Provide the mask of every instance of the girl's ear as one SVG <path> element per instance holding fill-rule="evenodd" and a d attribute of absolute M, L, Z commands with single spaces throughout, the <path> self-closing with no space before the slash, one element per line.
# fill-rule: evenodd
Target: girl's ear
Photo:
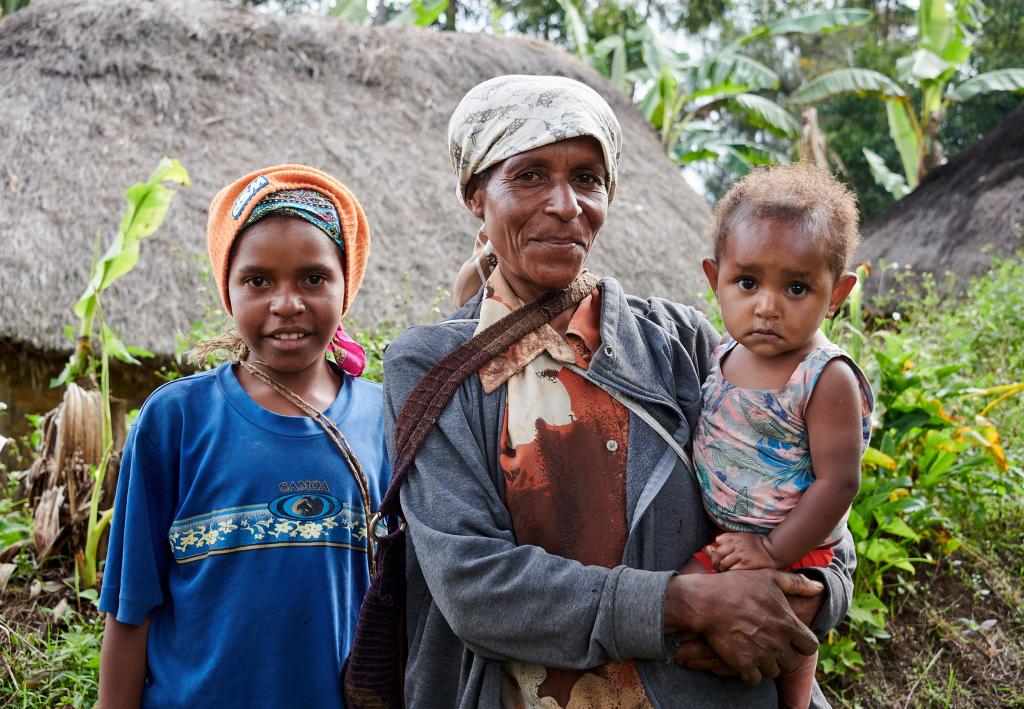
<path fill-rule="evenodd" d="M 702 267 L 709 284 L 717 298 L 718 278 L 718 265 L 716 260 L 711 258 L 705 258 L 702 263 Z"/>
<path fill-rule="evenodd" d="M 849 295 L 858 280 L 856 274 L 848 272 L 840 276 L 833 288 L 829 303 L 828 316 L 833 317 L 838 311 Z"/>
<path fill-rule="evenodd" d="M 472 213 L 480 220 L 484 219 L 483 191 L 480 187 L 480 182 L 476 174 L 470 180 L 465 189 L 466 201 L 467 205 Z"/>

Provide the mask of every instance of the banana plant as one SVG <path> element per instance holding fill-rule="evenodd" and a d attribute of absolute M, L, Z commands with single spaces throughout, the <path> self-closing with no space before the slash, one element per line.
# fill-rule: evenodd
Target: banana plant
<path fill-rule="evenodd" d="M 957 0 L 950 8 L 944 0 L 921 0 L 917 13 L 917 39 L 914 51 L 896 61 L 897 80 L 876 71 L 857 67 L 843 68 L 827 72 L 801 86 L 790 98 L 796 104 L 811 104 L 850 93 L 885 101 L 890 135 L 900 155 L 902 175 L 889 169 L 881 157 L 865 148 L 864 154 L 876 182 L 898 199 L 915 188 L 923 176 L 943 162 L 943 149 L 938 135 L 950 104 L 968 100 L 980 94 L 1001 91 L 1024 93 L 1024 68 L 1006 68 L 983 73 L 953 84 L 967 65 L 985 8 L 979 0 Z M 919 96 L 919 105 L 914 105 L 914 96 Z"/>
<path fill-rule="evenodd" d="M 107 467 L 113 453 L 113 432 L 110 401 L 110 357 L 138 365 L 137 356 L 151 356 L 144 350 L 126 345 L 104 320 L 101 296 L 117 279 L 131 271 L 139 260 L 141 240 L 154 233 L 162 223 L 176 191 L 167 185 L 187 186 L 191 183 L 185 169 L 177 160 L 163 158 L 147 182 L 134 185 L 125 192 L 127 205 L 116 234 L 104 255 L 99 257 L 99 237 L 95 245 L 90 279 L 74 310 L 80 324 L 76 350 L 65 369 L 53 384 L 58 385 L 94 372 L 98 362 L 91 344 L 98 324 L 98 352 L 99 381 L 102 403 L 101 413 L 102 457 L 92 472 L 93 483 L 84 549 L 75 551 L 76 567 L 83 587 L 92 588 L 96 582 L 98 543 L 112 516 L 112 508 L 100 513 L 99 506 Z"/>
<path fill-rule="evenodd" d="M 412 0 L 404 10 L 390 18 L 385 24 L 391 27 L 427 27 L 435 23 L 448 7 L 450 0 Z M 364 26 L 372 23 L 373 18 L 369 6 L 368 0 L 335 0 L 326 11 L 328 15 L 350 23 Z"/>
<path fill-rule="evenodd" d="M 698 59 L 677 51 L 652 23 L 620 35 L 611 35 L 595 43 L 590 38 L 585 21 L 571 0 L 558 0 L 565 15 L 567 32 L 578 57 L 606 77 L 618 88 L 634 99 L 640 111 L 658 131 L 666 155 L 681 164 L 719 158 L 736 162 L 740 168 L 782 160 L 786 157 L 764 143 L 752 143 L 738 135 L 730 135 L 723 116 L 732 115 L 745 124 L 791 140 L 800 134 L 800 124 L 786 109 L 760 92 L 777 90 L 780 78 L 776 72 L 742 53 L 744 45 L 769 37 L 795 33 L 808 34 L 831 32 L 866 23 L 872 14 L 865 10 L 837 10 L 813 13 L 758 27 L 714 54 Z M 631 68 L 627 66 L 627 57 L 640 55 L 642 64 Z"/>
<path fill-rule="evenodd" d="M 605 77 L 619 90 L 628 95 L 632 95 L 632 87 L 627 74 L 627 60 L 628 42 L 625 35 L 610 35 L 596 42 L 592 42 L 586 25 L 577 7 L 569 0 L 557 0 L 564 14 L 568 36 L 579 59 Z"/>
<path fill-rule="evenodd" d="M 366 24 L 369 20 L 371 16 L 369 10 L 367 0 L 336 0 L 328 9 L 327 14 L 347 22 L 360 25 Z"/>
<path fill-rule="evenodd" d="M 747 167 L 767 161 L 778 161 L 784 158 L 766 144 L 724 139 L 722 129 L 709 130 L 709 120 L 729 113 L 739 119 L 742 123 L 792 140 L 801 134 L 800 124 L 787 110 L 759 92 L 778 90 L 779 77 L 776 72 L 742 53 L 742 47 L 761 39 L 790 34 L 814 34 L 837 31 L 865 23 L 872 17 L 870 11 L 854 9 L 818 12 L 786 19 L 759 27 L 713 54 L 694 61 L 671 50 L 652 26 L 640 28 L 644 66 L 633 75 L 650 86 L 639 102 L 641 112 L 659 129 L 665 154 L 684 164 L 703 159 L 722 157 L 737 159 Z"/>

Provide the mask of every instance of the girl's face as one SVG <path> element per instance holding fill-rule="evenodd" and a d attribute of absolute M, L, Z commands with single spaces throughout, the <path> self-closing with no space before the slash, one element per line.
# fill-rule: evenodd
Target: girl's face
<path fill-rule="evenodd" d="M 805 238 L 787 222 L 774 220 L 758 220 L 727 236 L 724 250 L 719 260 L 705 259 L 703 266 L 708 280 L 718 299 L 726 329 L 733 338 L 755 354 L 770 357 L 808 348 L 824 318 L 836 312 L 856 282 L 854 274 L 845 274 L 837 278 L 831 273 L 822 247 Z"/>
<path fill-rule="evenodd" d="M 344 303 L 344 276 L 340 249 L 315 226 L 300 219 L 286 216 L 270 216 L 245 230 L 236 243 L 230 263 L 228 278 L 228 291 L 234 319 L 242 338 L 251 350 L 250 359 L 262 362 L 273 370 L 267 374 L 292 378 L 305 372 L 313 373 L 324 361 L 324 352 L 336 331 Z"/>

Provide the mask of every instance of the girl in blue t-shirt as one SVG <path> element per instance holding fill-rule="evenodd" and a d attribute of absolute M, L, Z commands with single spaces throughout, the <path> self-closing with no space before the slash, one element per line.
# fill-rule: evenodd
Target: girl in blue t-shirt
<path fill-rule="evenodd" d="M 246 175 L 219 192 L 210 206 L 208 233 L 210 259 L 225 308 L 234 319 L 238 334 L 208 344 L 232 350 L 238 362 L 166 384 L 149 397 L 130 431 L 122 458 L 100 604 L 107 617 L 100 669 L 100 706 L 194 707 L 198 706 L 341 707 L 340 673 L 355 628 L 359 605 L 369 584 L 367 524 L 389 482 L 390 472 L 385 452 L 381 387 L 358 378 L 366 358 L 339 325 L 361 283 L 371 241 L 363 210 L 347 188 L 328 175 L 308 167 L 287 165 Z"/>

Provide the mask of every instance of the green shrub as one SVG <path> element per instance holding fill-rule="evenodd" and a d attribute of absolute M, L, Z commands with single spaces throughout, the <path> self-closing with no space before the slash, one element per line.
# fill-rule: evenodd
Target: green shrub
<path fill-rule="evenodd" d="M 992 521 L 1013 506 L 1019 511 L 1024 482 L 1019 436 L 1024 412 L 1024 341 L 1022 330 L 1024 260 L 1019 257 L 996 261 L 986 276 L 970 283 L 962 294 L 942 299 L 933 278 L 925 277 L 888 321 L 875 322 L 873 332 L 866 332 L 856 312 L 859 303 L 852 299 L 853 316 L 832 327 L 831 336 L 857 357 L 872 383 L 876 397 L 872 444 L 864 459 L 861 490 L 850 513 L 849 526 L 859 551 L 854 600 L 847 624 L 853 640 L 871 642 L 888 638 L 887 621 L 894 596 L 913 584 L 915 565 L 986 539 Z M 855 669 L 863 661 L 850 639 L 833 632 L 821 648 L 824 671 L 843 673 Z"/>

